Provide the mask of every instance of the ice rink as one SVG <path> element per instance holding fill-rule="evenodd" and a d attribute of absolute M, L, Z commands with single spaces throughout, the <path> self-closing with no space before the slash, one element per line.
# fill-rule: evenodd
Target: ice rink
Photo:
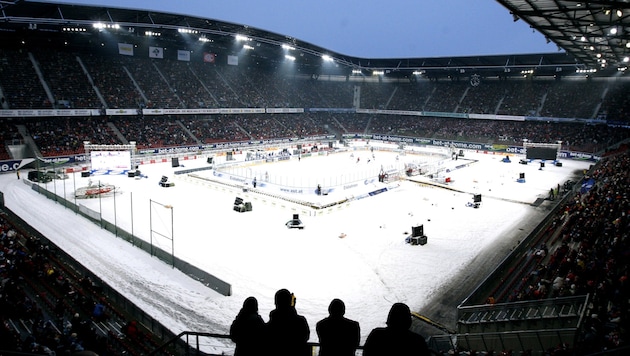
<path fill-rule="evenodd" d="M 103 279 L 176 333 L 186 330 L 226 333 L 246 297 L 255 296 L 259 301 L 261 314 L 266 321 L 273 306 L 273 295 L 279 288 L 287 288 L 297 296 L 297 311 L 306 316 L 311 328 L 311 341 L 317 342 L 314 323 L 327 316 L 328 303 L 335 297 L 346 302 L 346 316 L 361 323 L 362 342 L 372 328 L 384 325 L 390 306 L 395 302 L 405 302 L 415 311 L 422 312 L 429 300 L 448 292 L 455 277 L 478 264 L 477 257 L 490 250 L 515 244 L 535 227 L 548 211 L 551 202 L 545 200 L 550 190 L 570 179 L 577 180 L 592 162 L 563 160 L 561 168 L 548 162 L 543 168 L 538 161 L 519 165 L 520 156 L 512 156 L 510 163 L 501 162 L 505 156 L 467 150 L 462 158 L 441 160 L 392 152 L 358 150 L 269 163 L 261 161 L 233 168 L 230 174 L 246 175 L 246 180 L 235 180 L 210 169 L 181 175 L 177 171 L 208 167 L 207 156 L 179 160 L 180 167 L 172 167 L 171 161 L 138 166 L 144 177 L 129 177 L 125 174 L 94 175 L 88 178 L 77 174 L 42 185 L 47 189 L 78 203 L 99 216 L 208 272 L 232 285 L 232 296 L 223 296 L 60 205 L 38 194 L 11 173 L 0 176 L 6 206 L 16 213 Z M 377 181 L 378 172 L 417 161 L 430 161 L 442 169 L 437 180 L 421 175 L 385 183 Z M 116 185 L 117 194 L 93 199 L 75 199 L 74 192 L 90 182 Z M 428 241 L 426 245 L 412 245 L 405 242 L 413 226 L 423 225 Z M 251 203 L 253 210 L 241 213 L 233 210 L 236 197 Z M 305 227 L 302 231 L 285 227 L 294 214 L 298 214 Z M 481 194 L 482 201 L 478 208 L 469 206 L 474 194 Z M 165 176 L 175 185 L 164 189 L 157 183 Z M 315 195 L 317 183 L 325 190 L 335 186 L 325 195 Z M 281 190 L 283 185 L 302 190 L 299 194 Z M 257 180 L 256 189 L 251 184 L 254 176 Z"/>

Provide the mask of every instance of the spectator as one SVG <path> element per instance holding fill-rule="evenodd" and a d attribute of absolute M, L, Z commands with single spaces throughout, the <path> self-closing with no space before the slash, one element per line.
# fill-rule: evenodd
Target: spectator
<path fill-rule="evenodd" d="M 139 331 L 138 327 L 137 322 L 136 320 L 131 320 L 124 326 L 122 331 L 126 337 L 133 339 L 137 338 L 139 335 Z"/>
<path fill-rule="evenodd" d="M 387 356 L 394 355 L 398 356 L 415 355 L 430 355 L 427 343 L 421 335 L 414 333 L 409 329 L 412 323 L 410 309 L 405 303 L 395 303 L 391 308 L 387 320 L 387 327 L 379 327 L 372 330 L 369 335 L 364 346 L 363 356 Z"/>
<path fill-rule="evenodd" d="M 94 309 L 93 310 L 92 315 L 96 321 L 103 321 L 106 319 L 105 306 L 100 300 L 99 302 L 98 302 L 94 305 Z"/>
<path fill-rule="evenodd" d="M 295 306 L 295 297 L 286 289 L 279 289 L 275 295 L 275 304 L 276 308 L 270 312 L 270 316 L 268 324 L 268 339 L 270 348 L 269 353 L 278 356 L 292 356 L 311 355 L 311 351 L 307 343 L 310 336 L 310 330 L 307 322 L 305 318 L 297 313 Z"/>
<path fill-rule="evenodd" d="M 241 356 L 260 355 L 265 353 L 264 349 L 265 332 L 266 326 L 264 321 L 258 312 L 258 300 L 251 296 L 246 298 L 241 309 L 230 327 L 230 338 L 236 345 L 234 356 Z"/>
<path fill-rule="evenodd" d="M 316 324 L 316 331 L 319 338 L 320 346 L 319 356 L 351 356 L 355 355 L 355 351 L 359 344 L 360 338 L 360 327 L 358 322 L 344 317 L 345 311 L 345 305 L 343 301 L 339 299 L 333 299 L 330 304 L 328 309 L 329 313 L 328 317 L 323 319 Z"/>

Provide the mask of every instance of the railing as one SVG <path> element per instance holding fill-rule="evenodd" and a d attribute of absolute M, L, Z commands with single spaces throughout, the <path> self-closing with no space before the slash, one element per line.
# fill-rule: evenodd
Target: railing
<path fill-rule="evenodd" d="M 210 333 L 185 331 L 169 340 L 152 352 L 148 356 L 159 355 L 168 350 L 169 353 L 186 356 L 191 355 L 201 355 L 208 356 L 233 354 L 235 345 L 230 339 L 229 335 Z M 319 343 L 309 342 L 306 344 L 310 347 L 312 355 L 317 355 L 319 350 Z M 363 346 L 359 346 L 354 355 L 362 355 Z M 261 350 L 261 356 L 265 353 Z"/>

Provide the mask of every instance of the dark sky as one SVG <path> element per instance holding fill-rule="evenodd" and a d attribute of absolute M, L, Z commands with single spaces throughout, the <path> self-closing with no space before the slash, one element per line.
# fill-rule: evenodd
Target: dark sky
<path fill-rule="evenodd" d="M 522 21 L 514 21 L 508 10 L 493 0 L 320 0 L 316 1 L 310 0 L 181 0 L 177 1 L 155 0 L 48 0 L 52 2 L 73 3 L 159 11 L 200 17 L 245 25 L 287 36 L 342 54 L 362 58 L 403 58 L 542 53 L 557 53 L 558 49 L 553 43 L 547 44 L 543 35 L 535 31 Z"/>

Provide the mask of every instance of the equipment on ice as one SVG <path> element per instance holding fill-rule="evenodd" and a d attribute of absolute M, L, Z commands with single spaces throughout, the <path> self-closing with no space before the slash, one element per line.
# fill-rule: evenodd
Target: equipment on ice
<path fill-rule="evenodd" d="M 110 196 L 114 194 L 117 188 L 113 185 L 99 182 L 95 184 L 90 180 L 88 183 L 88 186 L 78 188 L 75 192 L 75 197 L 84 199 L 85 198 L 95 198 L 101 196 Z"/>

